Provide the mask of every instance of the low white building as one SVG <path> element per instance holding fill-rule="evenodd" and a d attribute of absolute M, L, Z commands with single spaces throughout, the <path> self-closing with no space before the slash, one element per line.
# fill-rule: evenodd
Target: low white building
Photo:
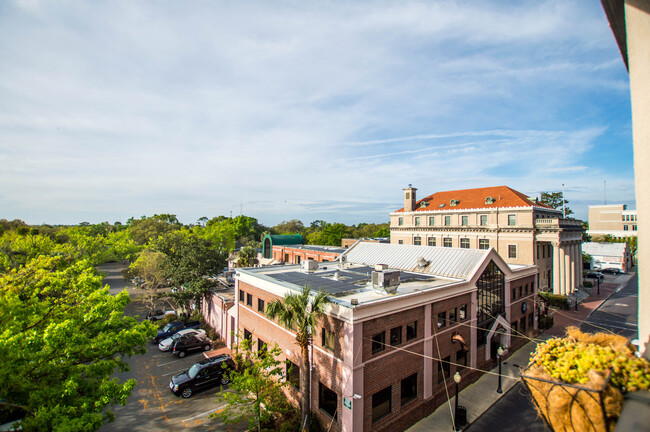
<path fill-rule="evenodd" d="M 623 272 L 627 271 L 631 266 L 631 255 L 629 246 L 625 243 L 607 243 L 587 242 L 582 244 L 582 252 L 588 254 L 592 257 L 592 264 L 595 269 L 601 269 L 612 268 L 620 270 Z"/>

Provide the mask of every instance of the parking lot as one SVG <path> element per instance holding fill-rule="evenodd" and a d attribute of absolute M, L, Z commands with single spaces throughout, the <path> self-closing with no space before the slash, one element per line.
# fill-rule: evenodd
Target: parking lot
<path fill-rule="evenodd" d="M 198 393 L 187 399 L 173 395 L 169 388 L 169 382 L 172 376 L 186 370 L 193 364 L 205 358 L 202 352 L 188 354 L 185 358 L 181 359 L 168 352 L 159 352 L 157 345 L 148 342 L 146 354 L 129 359 L 130 371 L 118 375 L 122 381 L 133 377 L 138 383 L 129 398 L 126 406 L 116 406 L 112 408 L 116 416 L 115 422 L 107 424 L 100 428 L 101 432 L 118 431 L 210 431 L 245 431 L 247 425 L 226 426 L 221 421 L 210 419 L 208 415 L 224 407 L 218 405 L 215 396 L 220 389 L 217 387 Z M 106 280 L 111 286 L 111 292 L 117 291 L 120 285 L 126 286 L 120 277 L 116 277 L 120 270 L 120 266 L 102 266 L 101 270 L 110 272 Z M 143 302 L 137 300 L 137 293 L 132 288 L 128 288 L 133 300 L 126 308 L 126 313 L 143 317 L 146 313 L 146 308 Z"/>

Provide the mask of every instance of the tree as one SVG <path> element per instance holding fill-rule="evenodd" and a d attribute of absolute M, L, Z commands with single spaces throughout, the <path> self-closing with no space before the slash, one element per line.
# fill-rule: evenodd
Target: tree
<path fill-rule="evenodd" d="M 238 423 L 244 420 L 249 420 L 249 429 L 261 431 L 263 425 L 273 420 L 273 416 L 284 411 L 287 405 L 281 388 L 287 383 L 280 380 L 283 374 L 281 363 L 277 358 L 282 352 L 276 343 L 273 348 L 263 347 L 254 352 L 251 347 L 252 343 L 251 339 L 245 339 L 240 337 L 241 342 L 235 348 L 237 369 L 230 372 L 230 380 L 229 391 L 222 391 L 217 394 L 217 401 L 225 403 L 228 408 L 212 415 L 218 417 L 227 424 Z"/>
<path fill-rule="evenodd" d="M 139 220 L 134 220 L 130 219 L 129 228 L 132 237 L 137 244 L 142 245 L 146 244 L 152 240 L 154 240 L 163 235 L 174 231 L 180 229 L 182 226 L 175 215 L 165 214 L 155 215 L 149 218 L 143 217 Z"/>
<path fill-rule="evenodd" d="M 574 212 L 565 205 L 569 203 L 569 201 L 565 199 L 563 201 L 563 192 L 541 192 L 539 203 L 540 202 L 549 206 L 555 209 L 561 209 L 564 203 L 565 215 L 568 216 Z"/>
<path fill-rule="evenodd" d="M 150 309 L 154 309 L 154 302 L 158 290 L 167 284 L 166 269 L 164 265 L 166 256 L 162 253 L 154 250 L 147 249 L 142 251 L 136 260 L 129 267 L 129 273 L 140 278 L 144 281 L 144 288 L 148 290 L 148 294 L 147 299 Z"/>
<path fill-rule="evenodd" d="M 310 405 L 311 385 L 309 374 L 308 353 L 312 338 L 312 331 L 318 322 L 324 315 L 324 307 L 331 302 L 325 292 L 319 291 L 315 296 L 311 296 L 311 289 L 306 285 L 300 294 L 292 293 L 283 298 L 270 303 L 267 308 L 267 316 L 272 319 L 277 318 L 280 324 L 296 333 L 296 341 L 301 350 L 302 358 L 302 371 L 300 375 L 301 385 L 301 416 L 302 424 L 308 428 L 310 414 L 309 409 Z"/>
<path fill-rule="evenodd" d="M 238 263 L 239 267 L 250 267 L 258 263 L 257 254 L 257 249 L 250 246 L 246 246 L 241 248 L 239 252 Z"/>
<path fill-rule="evenodd" d="M 2 363 L 0 370 L 0 417 L 4 417 L 11 408 L 23 416 L 22 427 L 26 430 L 42 430 L 65 431 L 96 430 L 105 422 L 115 418 L 109 408 L 116 403 L 124 404 L 136 383 L 132 380 L 122 382 L 112 376 L 114 372 L 129 370 L 125 358 L 132 355 L 145 352 L 145 344 L 156 329 L 148 322 L 138 323 L 135 319 L 124 315 L 124 308 L 130 301 L 126 290 L 116 296 L 109 295 L 108 287 L 102 288 L 101 278 L 87 260 L 76 261 L 64 256 L 39 256 L 20 267 L 0 276 L 0 323 L 0 356 Z"/>
<path fill-rule="evenodd" d="M 271 229 L 274 234 L 301 234 L 305 229 L 303 224 L 300 220 L 292 219 L 294 220 L 284 221 L 279 224 L 275 226 Z"/>

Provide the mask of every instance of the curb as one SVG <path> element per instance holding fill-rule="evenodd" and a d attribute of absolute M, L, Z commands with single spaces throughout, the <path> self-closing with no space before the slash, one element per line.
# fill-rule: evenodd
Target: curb
<path fill-rule="evenodd" d="M 624 286 L 628 284 L 633 278 L 637 276 L 636 272 L 631 277 L 624 282 L 619 285 L 590 312 L 587 316 L 585 320 L 589 318 L 594 312 L 598 311 L 598 309 Z"/>

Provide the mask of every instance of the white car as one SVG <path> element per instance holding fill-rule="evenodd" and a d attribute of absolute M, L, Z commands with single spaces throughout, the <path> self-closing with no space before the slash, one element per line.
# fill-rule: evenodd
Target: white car
<path fill-rule="evenodd" d="M 176 333 L 172 336 L 161 341 L 158 346 L 159 350 L 165 352 L 170 350 L 172 345 L 175 340 L 185 335 L 197 335 L 202 337 L 205 336 L 205 330 L 201 329 L 185 329 Z"/>

